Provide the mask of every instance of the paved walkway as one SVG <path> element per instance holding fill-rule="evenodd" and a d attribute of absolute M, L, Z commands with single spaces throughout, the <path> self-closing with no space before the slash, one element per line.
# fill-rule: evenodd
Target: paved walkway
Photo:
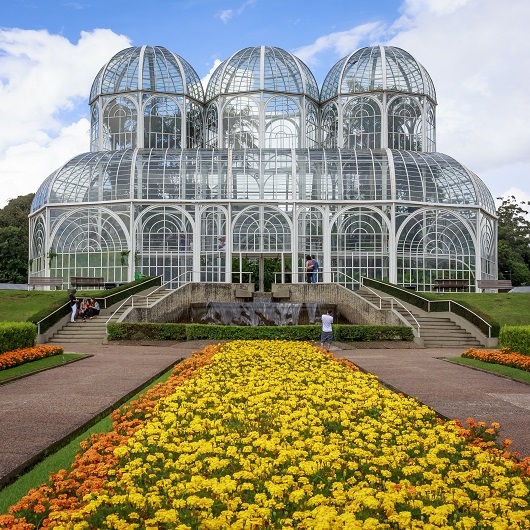
<path fill-rule="evenodd" d="M 68 346 L 68 352 L 91 353 L 92 357 L 0 386 L 0 487 L 34 461 L 47 449 L 73 433 L 97 415 L 114 408 L 116 403 L 180 359 L 188 357 L 211 341 L 198 341 L 189 343 L 129 344 L 77 344 Z M 513 439 L 513 447 L 524 456 L 530 456 L 530 386 L 497 376 L 447 362 L 441 358 L 460 355 L 461 350 L 433 349 L 418 349 L 412 344 L 397 349 L 395 343 L 361 344 L 357 346 L 335 343 L 332 348 L 335 355 L 350 359 L 361 368 L 378 376 L 383 383 L 418 399 L 446 417 L 464 420 L 470 416 L 479 421 L 498 421 L 501 425 L 501 437 Z"/>

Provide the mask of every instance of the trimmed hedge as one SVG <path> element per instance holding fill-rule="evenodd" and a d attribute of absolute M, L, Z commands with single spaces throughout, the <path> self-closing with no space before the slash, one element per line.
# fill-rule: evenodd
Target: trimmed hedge
<path fill-rule="evenodd" d="M 530 325 L 526 326 L 503 326 L 500 331 L 499 340 L 499 347 L 507 348 L 511 351 L 525 355 L 530 355 Z"/>
<path fill-rule="evenodd" d="M 235 340 L 239 339 L 252 340 L 276 339 L 281 340 L 305 340 L 316 341 L 320 340 L 321 330 L 321 325 L 271 326 L 229 326 L 202 324 L 163 323 L 109 323 L 108 328 L 108 340 L 173 340 L 177 341 L 196 340 Z M 413 341 L 413 329 L 406 326 L 372 326 L 334 325 L 334 340 L 344 342 L 398 340 Z"/>
<path fill-rule="evenodd" d="M 8 352 L 22 348 L 28 348 L 34 346 L 37 333 L 37 328 L 34 323 L 26 322 L 0 322 L 0 353 Z"/>

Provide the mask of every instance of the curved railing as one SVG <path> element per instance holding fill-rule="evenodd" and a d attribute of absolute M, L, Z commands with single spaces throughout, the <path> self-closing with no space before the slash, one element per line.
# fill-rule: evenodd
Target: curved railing
<path fill-rule="evenodd" d="M 368 290 L 375 296 L 379 299 L 379 309 L 383 309 L 382 304 L 383 300 L 390 301 L 390 309 L 394 311 L 394 302 L 403 309 L 415 323 L 417 332 L 417 336 L 419 337 L 421 336 L 420 331 L 420 325 L 418 321 L 411 311 L 406 308 L 402 302 L 391 296 L 385 297 L 380 296 L 379 294 L 372 289 L 366 286 L 363 287 Z M 409 322 L 406 323 L 409 324 Z"/>
<path fill-rule="evenodd" d="M 375 279 L 362 277 L 362 285 L 369 286 L 396 297 L 427 312 L 440 312 L 444 311 L 451 312 L 463 318 L 481 330 L 488 338 L 492 338 L 492 330 L 493 326 L 483 318 L 470 309 L 457 302 L 450 300 L 430 300 L 400 287 Z"/>

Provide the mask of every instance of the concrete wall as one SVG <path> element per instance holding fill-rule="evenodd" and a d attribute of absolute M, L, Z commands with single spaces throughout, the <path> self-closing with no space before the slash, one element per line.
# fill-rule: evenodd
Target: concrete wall
<path fill-rule="evenodd" d="M 314 302 L 322 304 L 335 306 L 342 320 L 359 325 L 384 325 L 399 326 L 404 325 L 403 321 L 393 312 L 389 310 L 381 310 L 355 293 L 337 284 L 321 284 L 289 284 L 290 298 L 281 301 L 300 302 Z M 236 289 L 241 289 L 242 284 L 198 283 L 191 283 L 169 293 L 151 308 L 133 308 L 124 315 L 122 321 L 131 322 L 175 322 L 187 319 L 189 306 L 193 303 L 220 302 L 237 302 L 242 300 L 235 296 Z"/>

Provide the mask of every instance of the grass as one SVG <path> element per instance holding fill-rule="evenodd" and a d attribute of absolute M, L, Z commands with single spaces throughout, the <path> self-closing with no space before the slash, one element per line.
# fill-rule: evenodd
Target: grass
<path fill-rule="evenodd" d="M 517 326 L 530 324 L 530 293 L 456 293 L 452 292 L 439 294 L 427 293 L 417 293 L 430 299 L 445 300 L 450 299 L 465 305 L 479 314 L 483 315 L 487 319 L 492 319 L 498 322 L 501 326 L 506 325 L 512 325 Z"/>
<path fill-rule="evenodd" d="M 29 375 L 35 372 L 56 367 L 82 358 L 88 357 L 88 355 L 80 354 L 65 354 L 63 355 L 57 355 L 25 363 L 21 365 L 3 370 L 0 370 L 0 385 L 3 382 Z"/>
<path fill-rule="evenodd" d="M 109 432 L 112 427 L 112 421 L 109 414 L 108 414 L 74 438 L 66 445 L 48 456 L 32 468 L 26 473 L 20 476 L 13 482 L 0 491 L 0 514 L 6 514 L 10 506 L 19 501 L 31 488 L 35 488 L 43 483 L 47 483 L 51 473 L 55 473 L 62 469 L 70 469 L 76 455 L 80 449 L 80 442 L 86 439 L 94 433 Z M 168 379 L 174 367 L 170 367 L 166 372 L 148 385 L 140 392 L 129 398 L 126 402 L 136 399 L 153 386 Z"/>
<path fill-rule="evenodd" d="M 50 313 L 68 301 L 69 292 L 64 290 L 46 291 L 30 291 L 8 290 L 0 290 L 0 321 L 17 322 L 26 321 L 34 315 L 44 309 L 49 308 Z M 85 296 L 100 296 L 103 291 L 91 291 Z M 82 297 L 86 294 L 82 292 L 78 292 L 77 296 Z"/>
<path fill-rule="evenodd" d="M 523 382 L 530 383 L 530 372 L 515 368 L 468 358 L 460 357 L 447 358 L 449 361 L 474 368 L 476 368 L 511 378 Z"/>

